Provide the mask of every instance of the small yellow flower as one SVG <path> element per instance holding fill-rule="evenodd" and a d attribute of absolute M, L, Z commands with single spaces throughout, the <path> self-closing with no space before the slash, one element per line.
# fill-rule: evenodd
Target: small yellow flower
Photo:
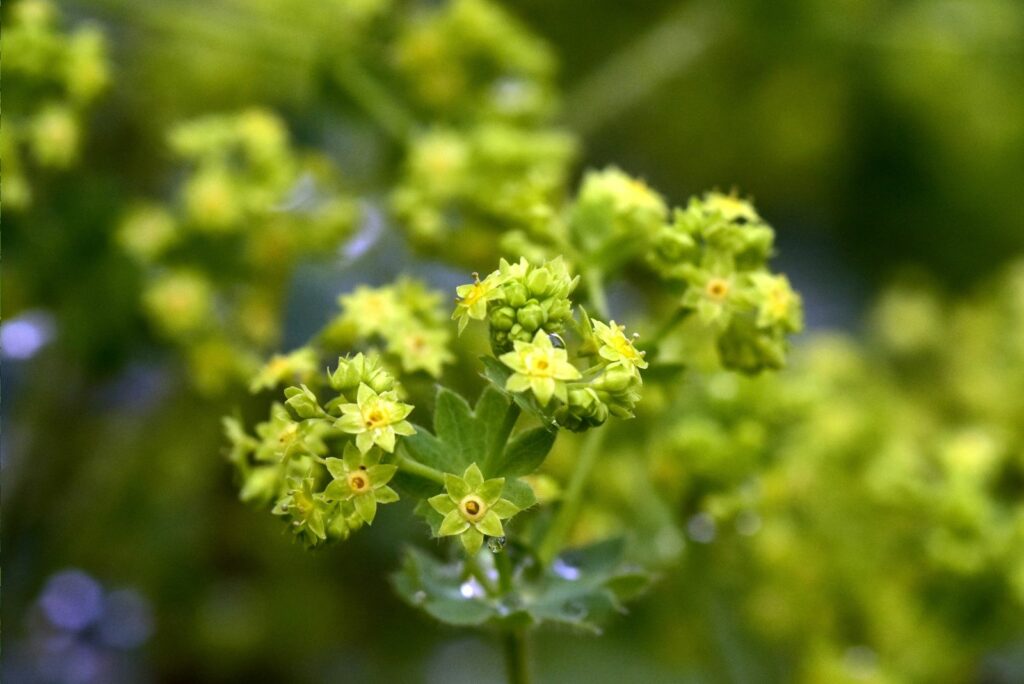
<path fill-rule="evenodd" d="M 396 435 L 411 435 L 415 432 L 411 424 L 405 419 L 412 410 L 412 406 L 398 401 L 395 392 L 387 391 L 379 394 L 362 382 L 357 391 L 357 403 L 341 404 L 342 415 L 335 424 L 338 428 L 347 433 L 356 435 L 356 445 L 362 453 L 367 453 L 375 443 L 385 451 L 390 453 L 394 451 Z"/>
<path fill-rule="evenodd" d="M 617 325 L 613 319 L 609 325 L 595 319 L 592 323 L 597 338 L 602 344 L 598 351 L 601 357 L 612 362 L 623 362 L 628 366 L 644 369 L 648 367 L 648 363 L 644 359 L 644 352 L 637 350 L 632 339 L 626 336 L 624 332 L 624 326 Z"/>
<path fill-rule="evenodd" d="M 704 197 L 704 208 L 707 213 L 720 213 L 726 220 L 733 222 L 741 219 L 750 222 L 760 221 L 760 218 L 751 202 L 736 196 L 735 191 L 727 195 L 719 192 L 709 192 Z"/>
<path fill-rule="evenodd" d="M 564 403 L 567 401 L 567 389 L 564 381 L 580 379 L 581 375 L 578 369 L 569 362 L 565 349 L 555 349 L 547 333 L 539 329 L 532 342 L 514 341 L 514 351 L 501 355 L 500 360 L 515 372 L 506 381 L 506 390 L 519 392 L 531 390 L 543 407 L 550 402 L 551 397 L 555 396 Z"/>
<path fill-rule="evenodd" d="M 497 294 L 496 290 L 501 281 L 493 273 L 481 281 L 478 274 L 473 273 L 474 283 L 462 285 L 456 288 L 458 299 L 452 316 L 452 320 L 458 320 L 458 333 L 462 333 L 468 323 L 469 319 L 482 320 L 486 317 L 488 302 Z"/>
<path fill-rule="evenodd" d="M 799 330 L 802 326 L 802 308 L 799 295 L 793 290 L 787 278 L 783 275 L 774 276 L 766 273 L 760 273 L 751 275 L 751 280 L 758 295 L 759 302 L 757 323 L 760 328 L 780 324 L 793 331 Z"/>

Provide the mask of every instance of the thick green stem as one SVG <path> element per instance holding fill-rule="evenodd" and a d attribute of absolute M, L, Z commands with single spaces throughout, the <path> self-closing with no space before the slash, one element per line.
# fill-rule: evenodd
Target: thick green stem
<path fill-rule="evenodd" d="M 431 481 L 443 485 L 445 484 L 444 473 L 438 470 L 420 463 L 408 457 L 403 454 L 399 453 L 396 458 L 395 463 L 399 470 Z"/>
<path fill-rule="evenodd" d="M 508 684 L 529 684 L 530 678 L 526 631 L 521 629 L 508 632 L 503 635 L 503 641 Z"/>
<path fill-rule="evenodd" d="M 590 431 L 585 438 L 571 478 L 563 497 L 561 506 L 552 521 L 538 549 L 538 557 L 544 565 L 549 564 L 562 549 L 565 540 L 575 523 L 582 505 L 582 496 L 587 482 L 603 445 L 605 430 L 598 428 Z"/>

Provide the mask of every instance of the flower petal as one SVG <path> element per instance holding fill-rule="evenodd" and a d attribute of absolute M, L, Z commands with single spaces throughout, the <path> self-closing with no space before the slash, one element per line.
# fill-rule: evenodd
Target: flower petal
<path fill-rule="evenodd" d="M 489 510 L 482 519 L 475 523 L 475 528 L 489 536 L 497 537 L 504 536 L 504 532 L 502 524 L 499 518 L 493 510 Z"/>
<path fill-rule="evenodd" d="M 457 503 L 472 492 L 472 488 L 464 479 L 454 475 L 446 473 L 444 477 L 446 491 L 453 502 Z"/>
<path fill-rule="evenodd" d="M 360 517 L 368 524 L 372 524 L 375 517 L 377 506 L 376 498 L 373 493 L 369 492 L 355 496 L 353 500 L 356 510 Z"/>
<path fill-rule="evenodd" d="M 378 504 L 384 504 L 397 502 L 400 498 L 396 491 L 387 486 L 383 486 L 379 489 L 377 489 L 374 493 Z"/>
<path fill-rule="evenodd" d="M 501 519 L 507 519 L 512 517 L 517 514 L 520 510 L 517 506 L 507 499 L 499 499 L 498 501 L 491 505 L 490 510 Z"/>
<path fill-rule="evenodd" d="M 451 512 L 456 510 L 457 506 L 447 494 L 439 494 L 427 499 L 432 508 L 443 515 L 446 515 Z"/>
<path fill-rule="evenodd" d="M 481 497 L 488 506 L 493 505 L 499 499 L 501 494 L 504 489 L 505 478 L 493 478 L 485 481 L 476 489 L 476 493 Z"/>
<path fill-rule="evenodd" d="M 477 554 L 483 542 L 483 534 L 478 531 L 474 528 L 469 528 L 463 532 L 460 538 L 463 545 L 467 553 L 472 556 Z"/>
<path fill-rule="evenodd" d="M 372 485 L 376 488 L 386 485 L 394 475 L 397 470 L 397 466 L 393 464 L 383 464 L 373 466 L 367 469 L 367 474 Z"/>
<path fill-rule="evenodd" d="M 333 478 L 344 478 L 347 473 L 344 462 L 340 459 L 331 457 L 326 459 L 326 466 Z"/>
<path fill-rule="evenodd" d="M 463 476 L 464 481 L 474 493 L 480 486 L 484 480 L 483 474 L 477 464 L 473 462 L 466 470 Z"/>
<path fill-rule="evenodd" d="M 438 536 L 449 536 L 463 533 L 469 528 L 469 524 L 461 515 L 458 510 L 453 510 L 446 515 L 438 531 Z"/>

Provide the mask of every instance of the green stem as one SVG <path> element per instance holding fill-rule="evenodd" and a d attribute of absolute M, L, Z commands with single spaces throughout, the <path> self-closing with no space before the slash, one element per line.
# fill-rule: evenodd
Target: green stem
<path fill-rule="evenodd" d="M 604 319 L 608 319 L 608 305 L 603 283 L 603 275 L 599 269 L 590 268 L 583 271 L 583 278 L 586 285 L 590 301 L 599 317 Z"/>
<path fill-rule="evenodd" d="M 530 684 L 530 678 L 526 631 L 520 629 L 504 633 L 503 640 L 508 684 Z"/>
<path fill-rule="evenodd" d="M 565 540 L 575 523 L 582 505 L 582 496 L 584 489 L 602 448 L 604 437 L 606 431 L 598 428 L 592 430 L 586 435 L 573 473 L 562 500 L 562 504 L 550 525 L 538 549 L 538 556 L 543 565 L 548 565 L 562 549 Z"/>
<path fill-rule="evenodd" d="M 336 66 L 335 74 L 340 84 L 348 93 L 381 128 L 395 140 L 404 143 L 412 132 L 416 124 L 415 119 L 405 107 L 391 95 L 367 69 L 355 59 L 341 60 Z"/>
<path fill-rule="evenodd" d="M 664 324 L 641 346 L 647 352 L 648 360 L 656 356 L 663 341 L 678 325 L 692 314 L 694 310 L 690 308 L 683 307 L 676 310 L 671 317 L 666 320 Z"/>
<path fill-rule="evenodd" d="M 401 471 L 406 472 L 431 481 L 441 485 L 445 484 L 444 473 L 438 470 L 418 462 L 400 453 L 396 457 L 395 464 Z"/>

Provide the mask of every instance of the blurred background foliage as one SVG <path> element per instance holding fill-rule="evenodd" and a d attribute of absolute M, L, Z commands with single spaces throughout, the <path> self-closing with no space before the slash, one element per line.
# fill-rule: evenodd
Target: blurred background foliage
<path fill-rule="evenodd" d="M 538 671 L 544 681 L 1017 682 L 1024 675 L 1024 270 L 1024 106 L 1024 6 L 1011 0 L 556 3 L 535 1 L 427 3 L 351 0 L 311 3 L 262 0 L 66 0 L 59 8 L 26 0 L 3 5 L 4 355 L 3 497 L 5 681 L 499 681 L 499 654 L 488 639 L 435 626 L 394 598 L 385 577 L 414 533 L 397 512 L 383 510 L 376 532 L 316 554 L 301 553 L 270 519 L 240 506 L 223 456 L 219 415 L 253 406 L 238 371 L 216 362 L 293 348 L 328 320 L 338 294 L 411 272 L 447 293 L 471 270 L 490 270 L 501 231 L 528 230 L 537 206 L 559 200 L 584 167 L 614 163 L 660 188 L 675 205 L 708 188 L 739 188 L 777 228 L 781 267 L 805 297 L 809 329 L 787 371 L 754 379 L 730 377 L 697 358 L 685 376 L 644 398 L 649 414 L 609 435 L 604 469 L 574 536 L 580 541 L 634 528 L 633 553 L 663 565 L 656 591 L 600 638 L 553 632 L 537 640 Z M 246 203 L 241 224 L 261 230 L 195 238 L 186 190 L 199 172 L 181 155 L 183 123 L 247 111 L 266 112 L 287 134 L 271 159 L 309 168 L 280 179 L 246 176 L 249 189 L 313 186 L 298 203 L 322 227 L 324 207 L 336 209 L 323 241 L 291 251 L 253 250 L 255 235 L 276 235 L 273 202 Z M 239 347 L 211 347 L 162 327 L 144 293 L 182 265 L 223 292 L 210 327 Z M 123 227 L 131 212 L 156 202 L 196 244 L 151 252 Z M 528 177 L 497 192 L 486 182 L 441 186 L 452 149 L 471 151 L 466 179 Z M 256 315 L 221 316 L 262 287 L 274 301 Z M 610 290 L 611 313 L 630 320 L 637 293 L 623 284 Z M 571 470 L 572 441 L 552 456 L 551 476 Z M 470 363 L 449 370 L 453 385 L 474 386 Z"/>

